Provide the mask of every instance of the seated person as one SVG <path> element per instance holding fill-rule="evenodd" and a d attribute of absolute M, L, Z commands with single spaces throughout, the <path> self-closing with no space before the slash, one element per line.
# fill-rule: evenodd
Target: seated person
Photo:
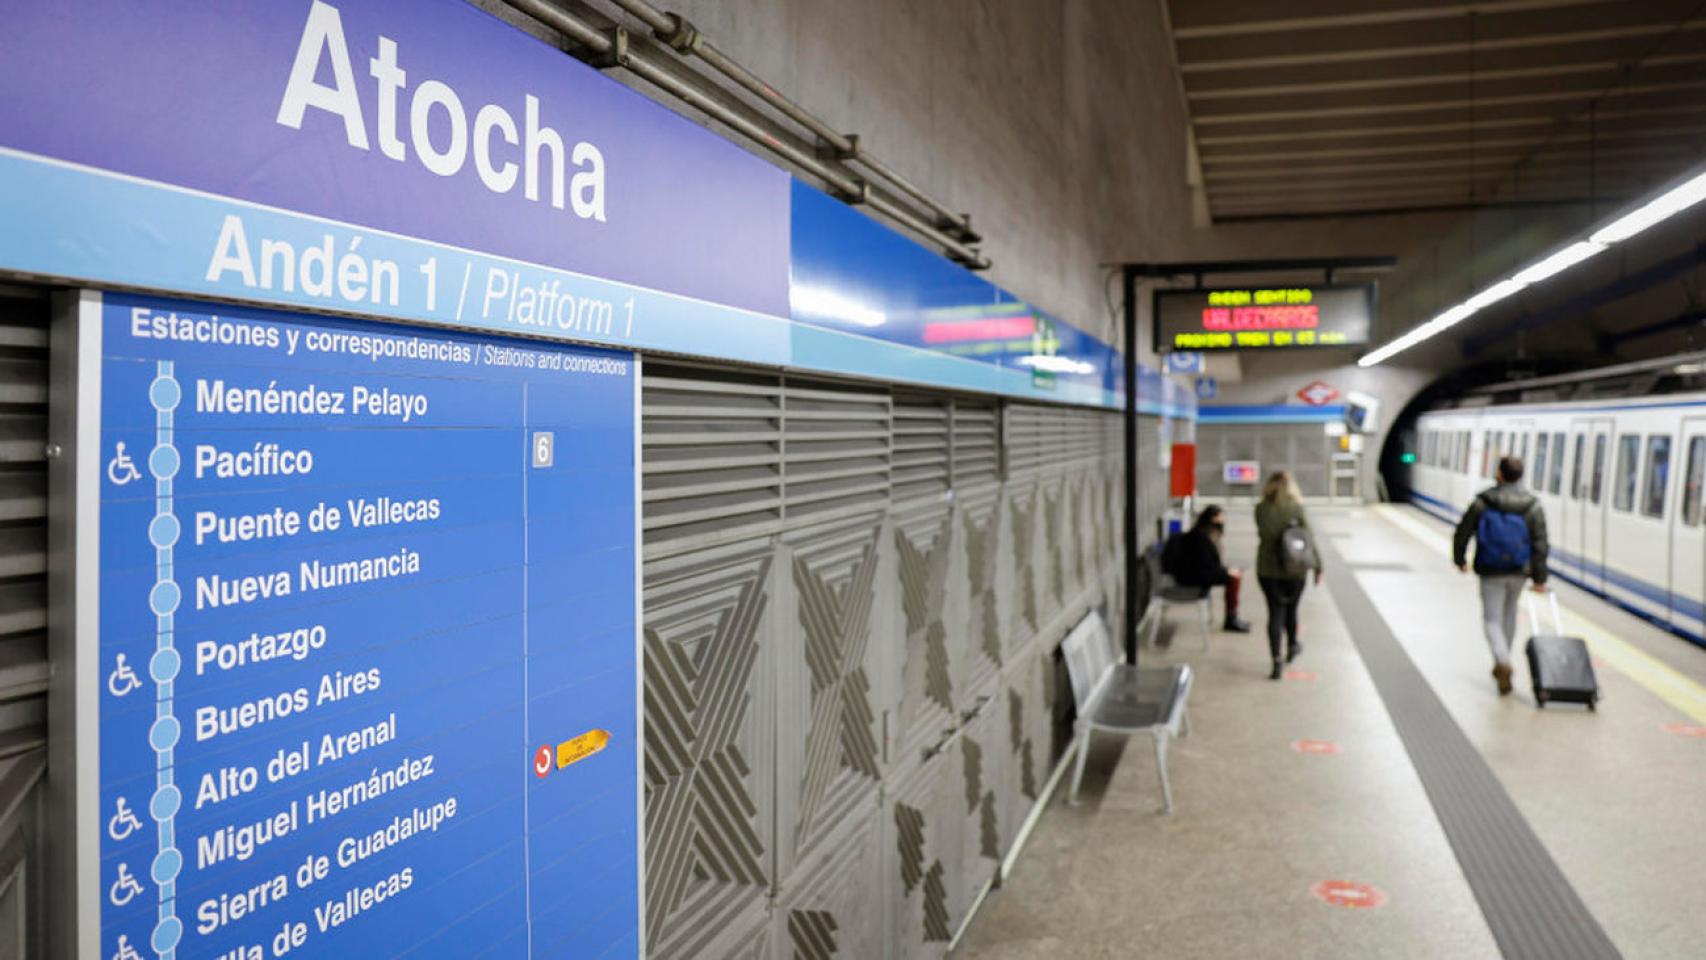
<path fill-rule="evenodd" d="M 1225 614 L 1223 629 L 1235 632 L 1249 632 L 1250 624 L 1237 616 L 1241 571 L 1223 566 L 1219 546 L 1224 530 L 1224 513 L 1219 506 L 1210 505 L 1201 512 L 1191 529 L 1173 536 L 1167 541 L 1162 557 L 1162 568 L 1179 586 L 1199 589 L 1205 597 L 1214 586 L 1223 587 Z"/>

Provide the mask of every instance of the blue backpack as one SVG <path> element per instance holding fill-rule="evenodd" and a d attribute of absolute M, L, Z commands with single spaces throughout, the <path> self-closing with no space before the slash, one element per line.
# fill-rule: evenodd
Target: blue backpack
<path fill-rule="evenodd" d="M 1529 562 L 1531 550 L 1528 527 L 1524 515 L 1503 511 L 1487 506 L 1479 522 L 1477 530 L 1477 566 L 1485 570 L 1504 571 L 1523 571 Z"/>

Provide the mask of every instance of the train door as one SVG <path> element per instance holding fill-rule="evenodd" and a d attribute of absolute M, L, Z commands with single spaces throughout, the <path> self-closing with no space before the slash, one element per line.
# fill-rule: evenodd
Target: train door
<path fill-rule="evenodd" d="M 1572 432 L 1584 438 L 1584 454 L 1576 489 L 1580 496 L 1573 506 L 1574 530 L 1570 532 L 1572 552 L 1579 577 L 1584 586 L 1597 591 L 1604 591 L 1605 521 L 1611 492 L 1612 422 L 1608 417 L 1574 421 Z"/>
<path fill-rule="evenodd" d="M 1579 564 L 1582 553 L 1583 501 L 1586 496 L 1587 449 L 1588 443 L 1586 423 L 1582 421 L 1569 421 L 1569 429 L 1565 434 L 1568 453 L 1565 460 L 1566 471 L 1562 489 L 1563 501 L 1557 516 L 1557 531 L 1555 535 L 1552 564 L 1574 578 L 1582 576 Z"/>
<path fill-rule="evenodd" d="M 1682 471 L 1676 503 L 1670 517 L 1670 604 L 1672 625 L 1699 635 L 1706 632 L 1701 603 L 1706 600 L 1706 536 L 1702 527 L 1703 496 L 1706 492 L 1706 417 L 1688 417 L 1682 421 L 1681 442 L 1676 467 Z"/>

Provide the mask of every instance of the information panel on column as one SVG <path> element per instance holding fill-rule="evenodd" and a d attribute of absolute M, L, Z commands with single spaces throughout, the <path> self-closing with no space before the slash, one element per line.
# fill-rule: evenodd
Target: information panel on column
<path fill-rule="evenodd" d="M 98 628 L 78 641 L 99 662 L 97 705 L 98 779 L 80 787 L 98 794 L 98 872 L 100 956 L 129 958 L 610 957 L 639 955 L 640 840 L 636 463 L 637 360 L 632 353 L 111 294 L 84 314 L 100 328 L 100 407 Z"/>

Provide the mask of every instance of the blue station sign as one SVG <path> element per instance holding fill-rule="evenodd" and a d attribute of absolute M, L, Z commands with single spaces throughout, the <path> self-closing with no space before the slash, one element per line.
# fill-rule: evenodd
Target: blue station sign
<path fill-rule="evenodd" d="M 628 353 L 111 294 L 100 307 L 98 689 L 86 691 L 99 719 L 80 748 L 99 758 L 94 793 L 99 845 L 96 922 L 99 957 L 228 958 L 427 956 L 638 956 L 641 858 L 637 610 L 636 359 Z"/>
<path fill-rule="evenodd" d="M 10 9 L 0 59 L 0 269 L 75 280 L 551 338 L 787 362 L 788 180 L 786 173 L 461 0 L 224 3 L 207 0 L 154 4 L 93 0 L 71 7 L 39 3 Z M 715 183 L 715 189 L 682 189 L 683 182 Z"/>

